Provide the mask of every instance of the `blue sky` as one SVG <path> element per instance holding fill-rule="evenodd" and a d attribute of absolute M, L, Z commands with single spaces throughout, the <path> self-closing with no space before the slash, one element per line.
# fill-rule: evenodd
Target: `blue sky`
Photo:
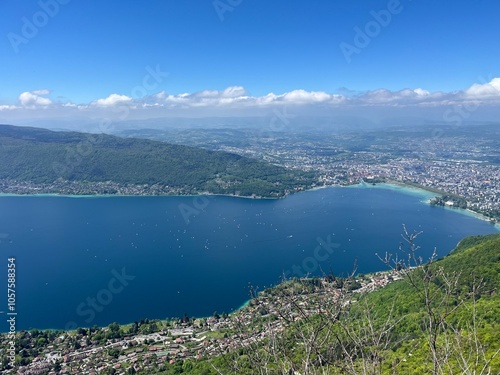
<path fill-rule="evenodd" d="M 4 0 L 0 5 L 0 121 L 42 117 L 100 117 L 117 105 L 128 105 L 135 117 L 187 116 L 252 114 L 263 108 L 283 105 L 307 107 L 321 106 L 332 110 L 368 106 L 386 107 L 407 106 L 426 108 L 438 106 L 462 105 L 471 99 L 495 111 L 500 97 L 500 74 L 500 2 L 496 0 L 456 1 L 451 2 L 423 0 L 358 1 L 346 0 L 279 1 L 261 0 L 104 1 L 88 0 L 48 0 L 32 1 Z"/>

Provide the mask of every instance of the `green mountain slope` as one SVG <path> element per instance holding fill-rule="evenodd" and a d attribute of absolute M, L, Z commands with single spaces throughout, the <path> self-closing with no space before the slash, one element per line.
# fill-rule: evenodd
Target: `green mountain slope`
<path fill-rule="evenodd" d="M 320 287 L 316 294 L 331 296 L 308 307 L 324 312 L 308 316 L 298 307 L 292 315 L 286 306 L 300 305 L 297 293 L 304 293 L 304 287 L 312 285 L 303 281 L 300 288 L 296 281 L 290 281 L 273 289 L 270 294 L 277 296 L 271 304 L 284 306 L 278 310 L 278 317 L 295 317 L 284 324 L 285 329 L 256 343 L 210 360 L 191 364 L 194 369 L 184 372 L 190 374 L 216 374 L 218 370 L 225 374 L 247 374 L 260 373 L 277 374 L 292 373 L 325 374 L 500 374 L 500 297 L 498 293 L 500 286 L 500 234 L 470 237 L 463 240 L 452 253 L 444 258 L 418 268 L 403 270 L 402 279 L 369 293 L 351 295 L 349 302 L 328 292 L 328 287 Z M 162 374 L 174 374 L 176 369 L 172 367 Z M 260 320 L 258 324 L 266 324 L 266 320 Z M 265 364 L 267 372 L 260 371 Z M 283 288 L 291 293 L 283 293 Z M 278 318 L 271 317 L 268 322 Z"/>
<path fill-rule="evenodd" d="M 420 269 L 413 270 L 408 276 L 415 280 L 413 284 L 406 279 L 392 284 L 365 297 L 372 313 L 380 319 L 388 317 L 387 311 L 393 311 L 392 319 L 399 322 L 391 331 L 389 340 L 390 344 L 384 352 L 383 373 L 419 374 L 424 373 L 444 373 L 451 374 L 474 373 L 500 373 L 500 305 L 500 234 L 484 236 L 475 236 L 464 239 L 448 256 Z M 433 369 L 433 341 L 438 362 L 442 363 L 442 368 Z"/>
<path fill-rule="evenodd" d="M 206 192 L 217 194 L 231 194 L 249 196 L 277 197 L 296 190 L 309 187 L 313 184 L 314 175 L 298 171 L 293 171 L 233 154 L 222 152 L 214 152 L 196 148 L 140 139 L 125 139 L 113 136 L 70 132 L 55 132 L 43 129 L 0 125 L 0 179 L 33 184 L 42 192 L 56 189 L 67 181 L 73 189 L 75 185 L 94 187 L 108 181 L 118 185 L 142 185 L 153 186 L 162 193 L 173 193 L 180 194 Z M 113 188 L 109 188 L 107 193 L 114 193 Z M 57 187 L 50 186 L 57 181 Z"/>

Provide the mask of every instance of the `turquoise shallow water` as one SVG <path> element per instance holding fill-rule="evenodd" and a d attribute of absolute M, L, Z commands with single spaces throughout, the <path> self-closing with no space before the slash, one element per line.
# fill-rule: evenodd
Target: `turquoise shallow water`
<path fill-rule="evenodd" d="M 371 187 L 366 185 L 346 188 L 334 187 L 305 192 L 279 200 L 256 200 L 217 196 L 201 197 L 97 197 L 81 199 L 50 196 L 0 196 L 0 279 L 7 281 L 7 257 L 15 256 L 17 266 L 17 329 L 36 328 L 71 328 L 77 326 L 106 325 L 114 321 L 125 323 L 144 318 L 162 318 L 184 315 L 203 316 L 230 311 L 239 307 L 248 299 L 249 284 L 262 288 L 278 282 L 281 275 L 298 276 L 332 271 L 337 274 L 349 272 L 357 258 L 358 272 L 368 272 L 385 269 L 374 253 L 398 250 L 403 222 L 410 229 L 424 232 L 419 238 L 423 257 L 428 257 L 435 246 L 440 255 L 445 256 L 464 236 L 496 232 L 495 227 L 477 218 L 423 203 L 430 193 L 399 188 Z M 0 311 L 7 311 L 7 298 L 0 302 Z M 1 321 L 0 330 L 5 331 L 8 323 Z"/>

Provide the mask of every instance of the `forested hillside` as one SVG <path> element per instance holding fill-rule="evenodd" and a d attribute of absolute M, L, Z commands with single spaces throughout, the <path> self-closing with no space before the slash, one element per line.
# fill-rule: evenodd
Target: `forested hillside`
<path fill-rule="evenodd" d="M 309 187 L 313 184 L 314 176 L 305 172 L 287 170 L 283 168 L 230 153 L 209 151 L 197 148 L 141 139 L 127 139 L 101 134 L 91 134 L 72 132 L 55 132 L 43 129 L 0 125 L 0 180 L 4 191 L 11 185 L 19 183 L 30 184 L 40 192 L 57 192 L 59 186 L 64 190 L 68 184 L 74 191 L 75 187 L 83 188 L 90 186 L 110 194 L 116 193 L 116 186 L 120 187 L 125 185 L 154 187 L 160 193 L 190 194 L 203 192 L 247 196 L 277 197 L 296 190 Z M 107 188 L 102 185 L 106 182 L 110 183 Z"/>

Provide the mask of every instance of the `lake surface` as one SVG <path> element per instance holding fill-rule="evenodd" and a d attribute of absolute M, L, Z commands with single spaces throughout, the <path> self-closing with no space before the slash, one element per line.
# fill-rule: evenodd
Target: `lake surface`
<path fill-rule="evenodd" d="M 423 257 L 427 260 L 435 246 L 439 255 L 444 257 L 464 236 L 497 232 L 494 226 L 472 216 L 423 203 L 434 194 L 397 187 L 360 185 L 348 188 L 334 187 L 299 193 L 280 200 L 258 200 L 219 196 L 201 197 L 98 197 L 0 196 L 0 280 L 7 284 L 7 257 L 16 257 L 17 275 L 17 329 L 38 328 L 72 328 L 78 326 L 107 325 L 112 322 L 126 323 L 145 318 L 181 317 L 185 312 L 190 316 L 211 316 L 214 311 L 229 312 L 240 307 L 249 297 L 249 284 L 261 288 L 277 283 L 285 272 L 286 276 L 320 275 L 323 271 L 344 274 L 352 269 L 357 258 L 357 271 L 364 273 L 386 269 L 374 253 L 396 252 L 400 243 L 403 223 L 411 230 L 424 231 L 419 240 Z M 0 305 L 0 311 L 7 311 L 7 299 L 4 292 Z M 6 319 L 1 319 L 0 330 L 7 331 Z"/>

